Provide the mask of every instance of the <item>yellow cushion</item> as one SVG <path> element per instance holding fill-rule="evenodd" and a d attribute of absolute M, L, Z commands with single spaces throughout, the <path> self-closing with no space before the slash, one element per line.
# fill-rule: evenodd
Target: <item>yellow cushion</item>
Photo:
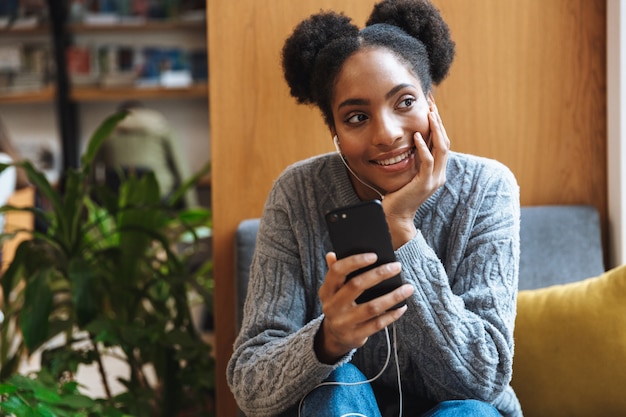
<path fill-rule="evenodd" d="M 515 352 L 512 384 L 519 397 L 525 417 L 567 417 L 626 416 L 626 265 L 611 270 L 600 276 L 573 283 L 534 290 L 525 290 L 519 292 L 515 333 Z"/>

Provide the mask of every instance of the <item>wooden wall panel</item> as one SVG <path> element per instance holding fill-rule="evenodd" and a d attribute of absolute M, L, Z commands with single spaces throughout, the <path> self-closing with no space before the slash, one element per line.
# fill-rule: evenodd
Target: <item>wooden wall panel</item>
<path fill-rule="evenodd" d="M 531 205 L 553 203 L 589 203 L 595 205 L 605 217 L 607 209 L 606 150 L 606 0 L 471 0 L 435 0 L 448 22 L 457 45 L 457 57 L 450 74 L 437 91 L 436 97 L 454 149 L 492 157 L 505 163 L 514 171 L 520 184 L 522 204 Z"/>
<path fill-rule="evenodd" d="M 514 171 L 521 186 L 522 203 L 526 205 L 553 203 L 593 203 L 606 219 L 606 151 L 605 0 L 434 0 L 449 23 L 457 45 L 457 56 L 449 78 L 436 90 L 436 98 L 454 149 L 500 159 Z M 308 1 L 276 0 L 208 0 L 212 199 L 214 217 L 215 301 L 217 373 L 217 414 L 221 417 L 235 417 L 236 407 L 225 381 L 225 370 L 235 336 L 233 244 L 235 227 L 242 219 L 259 216 L 273 180 L 289 163 L 333 149 L 330 137 L 317 110 L 296 104 L 288 94 L 280 66 L 280 51 L 284 40 L 301 19 L 321 9 L 343 10 L 361 26 L 375 0 L 326 0 Z"/>

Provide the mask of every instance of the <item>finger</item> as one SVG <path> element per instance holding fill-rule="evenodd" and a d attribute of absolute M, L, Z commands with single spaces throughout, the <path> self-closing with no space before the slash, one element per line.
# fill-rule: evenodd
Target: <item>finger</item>
<path fill-rule="evenodd" d="M 332 273 L 333 269 L 333 265 L 337 263 L 337 258 L 335 252 L 328 252 L 325 257 L 328 268 L 328 272 L 326 275 L 325 279 L 318 292 L 318 294 L 321 300 L 325 300 L 337 291 L 343 283 L 340 278 L 341 277 L 336 277 L 336 274 Z"/>
<path fill-rule="evenodd" d="M 378 257 L 376 253 L 372 252 L 368 252 L 349 256 L 337 261 L 333 266 L 334 272 L 335 272 L 343 276 L 344 278 L 355 271 L 360 269 L 371 265 L 377 261 Z"/>
<path fill-rule="evenodd" d="M 361 309 L 365 310 L 363 313 L 368 320 L 379 316 L 385 314 L 390 311 L 396 306 L 405 302 L 407 298 L 413 294 L 415 289 L 412 285 L 407 283 L 402 285 L 390 292 L 367 302 L 360 305 Z"/>
<path fill-rule="evenodd" d="M 435 99 L 433 94 L 432 91 L 429 91 L 427 95 L 427 102 L 432 112 L 432 106 L 435 105 Z"/>
<path fill-rule="evenodd" d="M 436 100 L 435 99 L 434 96 L 433 89 L 430 89 L 429 93 L 428 94 L 432 101 Z"/>
<path fill-rule="evenodd" d="M 408 309 L 408 305 L 405 305 L 396 309 L 390 310 L 371 319 L 363 324 L 359 329 L 359 333 L 372 335 L 387 327 L 391 324 L 396 321 L 405 314 Z"/>
<path fill-rule="evenodd" d="M 405 300 L 414 292 L 414 287 L 409 284 L 406 284 L 393 291 L 383 296 L 377 298 L 366 303 L 360 304 L 355 308 L 347 312 L 342 313 L 339 317 L 334 317 L 331 324 L 330 316 L 327 316 L 328 322 L 327 330 L 330 337 L 338 343 L 342 345 L 357 348 L 363 345 L 370 336 L 378 332 L 400 318 L 408 309 L 407 304 L 397 308 L 392 308 Z M 345 331 L 348 327 L 351 331 Z"/>
<path fill-rule="evenodd" d="M 434 159 L 428 144 L 426 142 L 420 132 L 416 132 L 414 135 L 414 143 L 416 147 L 418 155 L 420 166 L 419 170 L 423 173 L 423 169 L 430 171 L 432 168 L 434 161 Z M 432 133 L 431 136 L 432 139 Z"/>
<path fill-rule="evenodd" d="M 377 255 L 374 253 L 366 253 L 350 256 L 340 260 L 337 260 L 335 252 L 330 252 L 326 255 L 326 259 L 329 269 L 324 284 L 326 290 L 333 294 L 339 291 L 340 288 L 344 286 L 347 276 L 355 271 L 373 264 L 377 259 Z M 324 295 L 328 295 L 326 292 Z"/>
<path fill-rule="evenodd" d="M 438 136 L 443 142 L 445 148 L 450 148 L 450 141 L 448 137 L 437 106 L 433 101 L 429 115 L 429 120 L 431 127 L 431 129 L 435 128 L 436 132 L 440 136 Z"/>
<path fill-rule="evenodd" d="M 342 290 L 351 300 L 355 300 L 363 294 L 367 290 L 388 279 L 398 275 L 401 271 L 401 266 L 400 262 L 389 262 L 355 276 L 348 281 Z"/>
<path fill-rule="evenodd" d="M 429 115 L 429 119 L 431 131 L 431 136 L 433 136 L 433 147 L 432 152 L 435 158 L 434 172 L 444 175 L 447 163 L 449 147 L 450 142 L 447 136 L 445 129 L 437 112 L 431 112 Z"/>
<path fill-rule="evenodd" d="M 330 270 L 335 263 L 337 262 L 337 258 L 336 253 L 331 251 L 332 252 L 328 252 L 325 257 L 328 268 Z"/>

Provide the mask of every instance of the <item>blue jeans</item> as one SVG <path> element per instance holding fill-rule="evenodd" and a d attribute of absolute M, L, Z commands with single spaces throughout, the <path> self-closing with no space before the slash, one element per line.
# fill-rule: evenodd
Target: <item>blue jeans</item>
<path fill-rule="evenodd" d="M 365 376 L 353 364 L 346 364 L 333 372 L 322 385 L 309 393 L 301 404 L 299 417 L 381 417 L 374 393 Z M 453 400 L 440 403 L 420 417 L 501 417 L 497 410 L 490 404 L 476 400 Z M 353 385 L 342 385 L 332 384 L 336 382 L 348 383 Z M 405 415 L 405 417 L 419 417 L 414 415 Z"/>
<path fill-rule="evenodd" d="M 501 417 L 500 413 L 491 404 L 477 400 L 473 400 L 455 400 L 445 401 L 440 403 L 426 413 L 421 416 L 424 417 L 466 417 L 470 416 L 481 417 Z"/>

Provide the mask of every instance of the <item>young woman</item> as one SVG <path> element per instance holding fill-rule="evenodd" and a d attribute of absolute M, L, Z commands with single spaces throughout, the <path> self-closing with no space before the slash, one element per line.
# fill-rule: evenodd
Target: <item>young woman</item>
<path fill-rule="evenodd" d="M 324 11 L 301 22 L 283 46 L 284 75 L 297 102 L 318 106 L 339 151 L 295 163 L 277 179 L 267 199 L 259 230 L 242 326 L 228 369 L 228 381 L 241 409 L 249 416 L 301 415 L 464 416 L 521 416 L 520 406 L 511 385 L 519 254 L 519 188 L 510 170 L 493 160 L 453 152 L 433 98 L 432 85 L 444 80 L 454 56 L 454 44 L 437 9 L 426 0 L 385 0 L 376 5 L 364 29 L 360 30 L 345 15 Z M 335 208 L 372 199 L 381 199 L 398 262 L 385 264 L 346 282 L 346 275 L 375 262 L 373 254 L 359 254 L 337 261 L 325 227 L 324 214 Z M 405 284 L 390 293 L 362 304 L 355 301 L 363 291 L 400 272 Z M 404 300 L 405 307 L 391 308 Z"/>

